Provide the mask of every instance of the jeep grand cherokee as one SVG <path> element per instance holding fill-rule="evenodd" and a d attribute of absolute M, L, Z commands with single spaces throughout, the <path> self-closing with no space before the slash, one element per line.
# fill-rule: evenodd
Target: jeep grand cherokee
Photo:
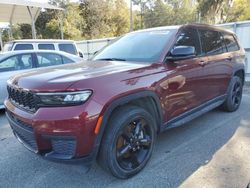
<path fill-rule="evenodd" d="M 18 140 L 30 150 L 49 159 L 70 160 L 82 160 L 87 163 L 96 159 L 102 167 L 118 178 L 129 178 L 143 169 L 150 158 L 156 141 L 156 135 L 164 130 L 181 125 L 206 112 L 218 107 L 230 112 L 236 111 L 239 107 L 241 102 L 245 71 L 244 69 L 245 57 L 244 49 L 240 46 L 235 35 L 231 32 L 207 25 L 191 24 L 190 25 L 154 28 L 133 32 L 122 37 L 101 51 L 90 61 L 39 71 L 34 71 L 15 76 L 8 81 L 8 90 L 9 96 L 5 103 L 7 116 L 11 127 Z"/>

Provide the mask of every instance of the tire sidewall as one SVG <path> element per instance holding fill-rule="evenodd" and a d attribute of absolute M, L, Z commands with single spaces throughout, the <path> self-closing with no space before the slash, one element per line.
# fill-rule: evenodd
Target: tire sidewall
<path fill-rule="evenodd" d="M 239 107 L 241 102 L 242 97 L 242 93 L 243 87 L 242 82 L 240 78 L 236 76 L 234 76 L 230 85 L 230 90 L 229 88 L 228 96 L 226 102 L 226 106 L 228 110 L 234 112 L 232 111 L 236 111 Z M 232 101 L 232 98 L 234 87 L 236 83 L 239 83 L 240 85 L 241 91 L 241 95 L 239 103 L 237 106 L 234 105 Z"/>
<path fill-rule="evenodd" d="M 124 118 L 120 119 L 120 125 L 117 125 L 111 140 L 110 141 L 112 144 L 108 151 L 109 155 L 109 164 L 111 167 L 111 171 L 115 176 L 119 176 L 119 178 L 128 178 L 136 174 L 142 170 L 145 166 L 149 160 L 152 154 L 154 148 L 156 135 L 156 126 L 154 121 L 152 117 L 149 113 L 142 109 L 138 109 L 131 110 Z M 118 138 L 124 127 L 128 125 L 128 124 L 132 121 L 130 120 L 136 118 L 142 118 L 146 120 L 152 132 L 152 141 L 150 149 L 148 153 L 148 154 L 144 160 L 140 165 L 140 166 L 130 171 L 126 170 L 121 167 L 120 166 L 116 158 L 116 142 Z"/>

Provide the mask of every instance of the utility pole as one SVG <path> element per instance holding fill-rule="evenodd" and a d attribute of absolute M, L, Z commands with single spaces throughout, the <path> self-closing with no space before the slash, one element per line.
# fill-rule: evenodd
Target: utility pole
<path fill-rule="evenodd" d="M 35 39 L 36 39 L 36 35 L 35 22 L 35 18 L 33 14 L 32 13 L 31 9 L 32 7 L 27 6 L 28 11 L 31 19 L 32 33 L 32 38 Z"/>
<path fill-rule="evenodd" d="M 59 17 L 60 21 L 60 30 L 61 38 L 63 41 L 64 37 L 64 24 L 63 26 L 64 22 L 64 12 L 62 11 L 59 16 L 60 18 Z"/>
<path fill-rule="evenodd" d="M 0 51 L 4 50 L 3 49 L 3 45 L 2 36 L 2 30 L 0 28 Z"/>
<path fill-rule="evenodd" d="M 133 5 L 132 0 L 130 0 L 130 32 L 134 31 L 133 30 L 133 12 L 132 7 Z"/>

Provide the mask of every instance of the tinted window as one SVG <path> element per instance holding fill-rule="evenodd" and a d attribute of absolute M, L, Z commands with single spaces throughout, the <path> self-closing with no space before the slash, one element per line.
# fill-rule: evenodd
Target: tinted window
<path fill-rule="evenodd" d="M 238 44 L 233 35 L 229 34 L 223 34 L 224 38 L 224 41 L 227 47 L 227 49 L 229 52 L 236 51 L 240 49 Z"/>
<path fill-rule="evenodd" d="M 63 63 L 66 64 L 73 63 L 73 60 L 70 59 L 66 57 L 62 56 L 63 60 Z"/>
<path fill-rule="evenodd" d="M 226 50 L 225 46 L 223 42 L 223 38 L 219 32 L 215 31 L 204 30 L 200 30 L 200 35 L 202 46 L 202 52 L 208 55 L 213 55 L 220 54 L 226 52 Z"/>
<path fill-rule="evenodd" d="M 33 49 L 33 45 L 31 44 L 18 44 L 16 45 L 14 50 L 32 50 Z"/>
<path fill-rule="evenodd" d="M 159 60 L 160 57 L 166 45 L 170 40 L 173 33 L 175 33 L 175 30 L 158 30 L 154 31 L 150 31 L 138 32 L 130 33 L 126 35 L 115 41 L 111 44 L 99 52 L 97 54 L 93 59 L 94 60 L 107 59 L 120 59 L 132 61 L 149 62 L 153 62 Z"/>
<path fill-rule="evenodd" d="M 30 54 L 24 54 L 20 55 L 16 55 L 8 58 L 0 62 L 0 72 L 12 71 L 21 70 L 32 68 L 32 55 Z"/>
<path fill-rule="evenodd" d="M 49 66 L 58 65 L 62 64 L 62 60 L 61 56 L 57 54 L 47 53 L 37 53 L 38 65 L 40 67 L 45 67 Z"/>
<path fill-rule="evenodd" d="M 55 50 L 55 48 L 53 44 L 38 44 L 38 49 L 45 50 Z"/>
<path fill-rule="evenodd" d="M 196 29 L 186 29 L 184 30 L 183 30 L 177 39 L 176 44 L 175 42 L 175 47 L 178 46 L 190 46 L 194 47 L 197 54 L 200 54 L 200 46 L 199 42 L 198 33 Z"/>
<path fill-rule="evenodd" d="M 74 45 L 72 44 L 59 44 L 59 50 L 62 51 L 72 54 L 76 55 L 77 53 Z"/>

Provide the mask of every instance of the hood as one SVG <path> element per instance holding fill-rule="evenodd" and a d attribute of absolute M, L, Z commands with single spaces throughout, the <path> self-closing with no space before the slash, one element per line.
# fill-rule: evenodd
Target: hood
<path fill-rule="evenodd" d="M 146 63 L 125 62 L 113 61 L 87 61 L 85 62 L 77 63 L 58 66 L 49 67 L 41 69 L 35 69 L 31 71 L 16 75 L 11 79 L 9 80 L 9 84 L 16 85 L 14 86 L 35 91 L 61 91 L 65 90 L 78 81 L 91 78 L 98 77 L 114 73 L 117 73 L 130 70 L 141 68 L 150 65 Z"/>

